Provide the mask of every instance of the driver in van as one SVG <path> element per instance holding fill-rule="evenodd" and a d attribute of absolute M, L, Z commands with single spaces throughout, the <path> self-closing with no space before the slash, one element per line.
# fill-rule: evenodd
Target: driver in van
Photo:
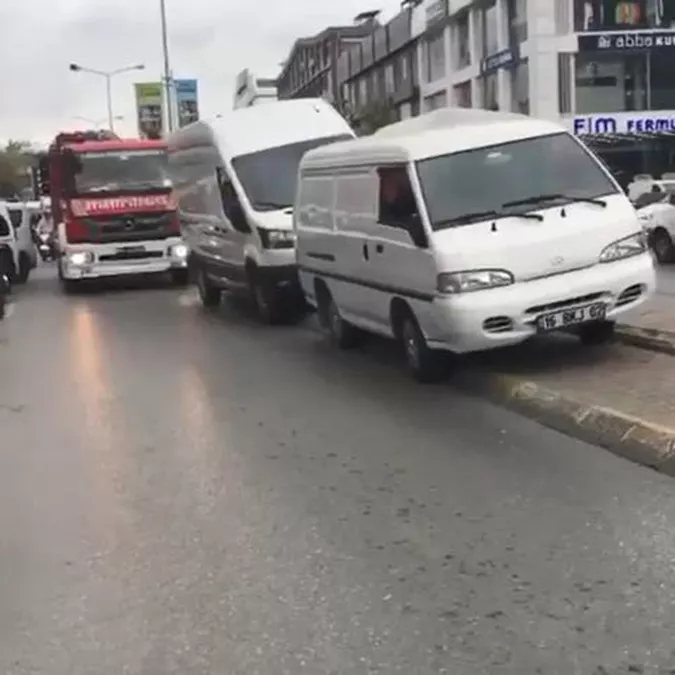
<path fill-rule="evenodd" d="M 407 223 L 414 216 L 418 214 L 417 206 L 410 182 L 405 167 L 384 169 L 380 171 L 381 195 L 380 213 L 384 222 Z"/>

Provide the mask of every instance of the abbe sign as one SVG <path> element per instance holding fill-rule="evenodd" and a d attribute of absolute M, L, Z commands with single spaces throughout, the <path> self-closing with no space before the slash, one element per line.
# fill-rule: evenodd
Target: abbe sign
<path fill-rule="evenodd" d="M 579 51 L 626 51 L 655 50 L 675 50 L 675 31 L 630 31 L 619 33 L 603 33 L 579 36 Z"/>

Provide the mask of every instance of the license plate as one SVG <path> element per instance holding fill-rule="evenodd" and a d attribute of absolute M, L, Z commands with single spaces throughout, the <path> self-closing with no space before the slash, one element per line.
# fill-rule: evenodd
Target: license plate
<path fill-rule="evenodd" d="M 563 329 L 567 327 L 584 323 L 604 320 L 606 311 L 606 307 L 604 303 L 594 303 L 588 305 L 570 309 L 562 310 L 542 315 L 537 318 L 537 328 L 541 331 L 551 331 Z"/>
<path fill-rule="evenodd" d="M 145 246 L 139 245 L 141 246 L 130 246 L 118 247 L 117 250 L 118 253 L 134 253 L 145 252 L 146 249 Z"/>

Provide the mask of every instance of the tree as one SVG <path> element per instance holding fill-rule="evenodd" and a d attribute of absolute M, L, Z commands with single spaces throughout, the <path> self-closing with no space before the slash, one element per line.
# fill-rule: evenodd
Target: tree
<path fill-rule="evenodd" d="M 11 140 L 0 150 L 0 199 L 16 198 L 21 191 L 30 185 L 29 170 L 34 160 L 30 142 Z"/>

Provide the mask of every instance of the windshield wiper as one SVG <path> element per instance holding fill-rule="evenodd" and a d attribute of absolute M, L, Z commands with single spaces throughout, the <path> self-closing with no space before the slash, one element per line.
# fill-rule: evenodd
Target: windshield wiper
<path fill-rule="evenodd" d="M 466 224 L 482 220 L 493 220 L 513 217 L 541 221 L 545 220 L 541 214 L 527 213 L 512 213 L 494 210 L 488 210 L 486 211 L 470 212 L 454 218 L 441 221 L 434 224 L 435 226 L 444 225 L 451 225 L 459 223 Z"/>
<path fill-rule="evenodd" d="M 503 208 L 522 205 L 534 205 L 549 201 L 561 200 L 566 200 L 570 202 L 583 202 L 604 207 L 608 206 L 605 200 L 597 198 L 570 196 L 560 193 L 554 193 L 552 194 L 547 194 L 539 195 L 519 200 L 507 202 L 502 205 Z"/>
<path fill-rule="evenodd" d="M 257 201 L 253 203 L 254 208 L 259 207 L 274 209 L 288 209 L 292 208 L 292 204 L 285 204 L 274 202 L 261 201 Z"/>

